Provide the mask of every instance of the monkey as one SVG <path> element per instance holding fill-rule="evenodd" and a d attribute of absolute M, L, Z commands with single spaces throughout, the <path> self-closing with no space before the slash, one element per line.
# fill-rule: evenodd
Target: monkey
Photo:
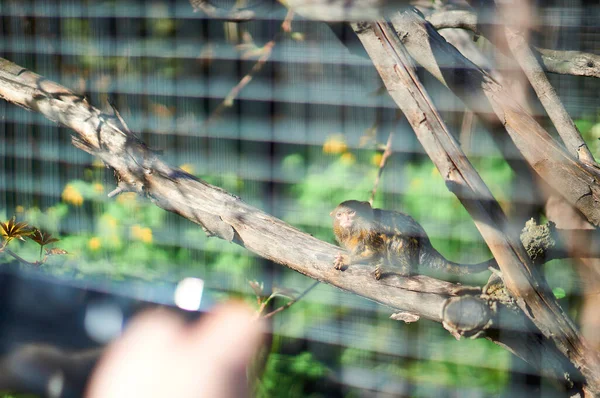
<path fill-rule="evenodd" d="M 403 276 L 412 276 L 420 265 L 457 274 L 467 274 L 480 272 L 497 267 L 494 259 L 475 264 L 460 264 L 448 260 L 433 247 L 424 229 L 409 215 L 399 212 L 374 208 L 367 202 L 348 200 L 338 205 L 330 214 L 333 219 L 333 229 L 337 242 L 344 248 L 350 252 L 349 254 L 338 253 L 333 261 L 335 269 L 341 270 L 350 265 L 364 263 L 375 265 L 374 277 L 378 280 L 382 278 L 384 266 L 389 266 L 393 267 L 393 273 Z"/>

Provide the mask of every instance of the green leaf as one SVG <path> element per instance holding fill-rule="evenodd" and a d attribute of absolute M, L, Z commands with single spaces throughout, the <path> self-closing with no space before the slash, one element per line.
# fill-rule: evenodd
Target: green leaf
<path fill-rule="evenodd" d="M 566 293 L 564 289 L 559 287 L 553 289 L 553 293 L 557 299 L 560 299 L 566 297 Z"/>

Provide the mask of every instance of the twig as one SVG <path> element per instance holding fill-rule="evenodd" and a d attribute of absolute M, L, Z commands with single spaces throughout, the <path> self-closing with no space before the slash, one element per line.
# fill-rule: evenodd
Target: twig
<path fill-rule="evenodd" d="M 252 68 L 229 92 L 224 99 L 204 122 L 202 128 L 205 131 L 208 125 L 218 118 L 225 109 L 231 107 L 233 103 L 243 88 L 249 84 L 252 80 L 254 75 L 260 71 L 271 56 L 273 49 L 276 44 L 276 40 L 279 38 L 281 31 L 275 35 L 275 37 L 264 45 L 261 50 L 263 53 L 259 58 Z M 291 32 L 291 21 L 293 20 L 294 14 L 293 10 L 290 8 L 287 13 L 285 18 L 281 26 L 282 31 L 286 33 Z"/>
<path fill-rule="evenodd" d="M 387 160 L 392 154 L 392 143 L 393 131 L 391 131 L 388 137 L 388 139 L 381 159 L 379 165 L 378 173 L 376 177 L 372 191 L 369 200 L 369 204 L 372 205 L 376 194 L 381 177 L 384 168 L 386 164 Z"/>
<path fill-rule="evenodd" d="M 287 33 L 291 33 L 292 31 L 292 26 L 291 24 L 294 17 L 294 11 L 290 8 L 289 8 L 285 18 L 281 26 L 282 30 Z"/>
<path fill-rule="evenodd" d="M 264 45 L 262 49 L 264 53 L 257 61 L 252 68 L 229 92 L 224 99 L 204 122 L 202 126 L 203 131 L 207 129 L 208 125 L 218 118 L 225 109 L 231 107 L 235 98 L 239 95 L 240 91 L 252 81 L 254 75 L 259 72 L 270 57 L 272 53 L 272 50 L 275 45 L 275 38 Z"/>
<path fill-rule="evenodd" d="M 5 247 L 0 253 L 3 252 L 13 257 L 20 262 L 26 265 L 37 267 L 43 263 L 43 261 L 40 261 L 30 262 L 21 257 L 9 249 Z"/>
<path fill-rule="evenodd" d="M 312 284 L 306 289 L 297 297 L 295 299 L 291 300 L 284 305 L 262 316 L 262 318 L 270 318 L 274 316 L 274 315 L 287 309 L 299 301 L 304 297 L 314 288 L 321 282 L 317 281 L 316 281 Z"/>

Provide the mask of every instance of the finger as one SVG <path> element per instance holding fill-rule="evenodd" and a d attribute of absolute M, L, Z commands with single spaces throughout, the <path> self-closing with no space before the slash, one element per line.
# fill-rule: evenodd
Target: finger
<path fill-rule="evenodd" d="M 230 397 L 247 396 L 247 385 L 246 370 L 259 347 L 262 340 L 264 325 L 261 321 L 256 320 L 255 313 L 246 306 L 240 303 L 230 303 L 217 308 L 211 316 L 207 316 L 188 330 L 188 338 L 190 342 L 190 354 L 204 360 L 197 366 L 209 368 L 204 370 L 210 375 L 210 383 L 206 384 L 205 396 Z"/>
<path fill-rule="evenodd" d="M 168 355 L 168 350 L 181 336 L 184 326 L 183 320 L 174 313 L 163 310 L 153 310 L 142 313 L 133 320 L 122 337 L 110 345 L 92 374 L 87 396 L 91 398 L 108 396 L 115 397 L 136 396 L 134 389 L 136 385 L 135 380 L 159 380 L 163 375 L 160 366 L 156 361 Z"/>

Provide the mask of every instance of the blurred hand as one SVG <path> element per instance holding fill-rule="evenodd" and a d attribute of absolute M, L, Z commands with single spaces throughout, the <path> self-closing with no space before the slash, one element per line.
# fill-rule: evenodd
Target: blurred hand
<path fill-rule="evenodd" d="M 133 321 L 122 337 L 111 346 L 101 360 L 91 379 L 86 398 L 175 397 L 181 398 L 202 397 L 228 398 L 248 396 L 248 386 L 246 378 L 246 368 L 260 345 L 263 325 L 254 319 L 254 314 L 242 304 L 228 304 L 218 308 L 195 323 L 186 325 L 177 315 L 164 311 L 152 311 L 141 315 Z"/>

